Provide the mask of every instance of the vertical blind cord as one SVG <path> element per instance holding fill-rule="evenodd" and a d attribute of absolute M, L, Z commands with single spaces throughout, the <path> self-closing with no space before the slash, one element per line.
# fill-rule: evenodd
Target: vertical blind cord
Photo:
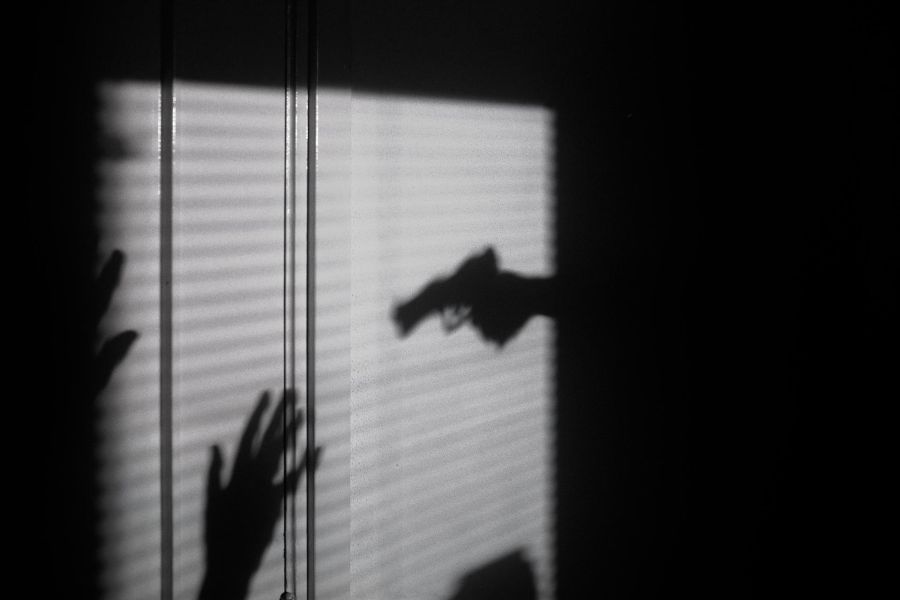
<path fill-rule="evenodd" d="M 294 596 L 288 589 L 288 522 L 288 500 L 290 492 L 289 477 L 289 456 L 293 457 L 291 444 L 296 438 L 291 435 L 295 410 L 293 369 L 294 365 L 293 328 L 293 300 L 294 296 L 293 263 L 294 249 L 293 234 L 295 203 L 294 185 L 296 101 L 294 0 L 285 0 L 285 57 L 284 61 L 285 71 L 284 207 L 283 316 L 283 391 L 285 395 L 282 438 L 283 442 L 282 496 L 283 524 L 283 587 L 282 600 L 293 600 Z"/>
<path fill-rule="evenodd" d="M 290 40 L 289 29 L 291 6 L 291 0 L 286 0 L 285 5 L 286 16 L 285 27 L 285 134 L 284 145 L 285 159 L 284 182 L 284 214 L 283 259 L 283 380 L 282 390 L 287 388 L 287 304 L 286 300 L 288 292 L 287 259 L 287 250 L 288 234 L 287 229 L 288 193 L 288 160 L 290 144 L 288 129 L 290 93 L 288 68 L 290 49 Z M 282 599 L 288 594 L 287 585 L 287 501 L 286 490 L 282 490 L 283 526 L 282 536 L 283 540 L 283 590 Z M 283 404 L 284 413 L 282 438 L 283 446 L 283 456 L 286 457 L 287 431 L 287 403 Z M 282 479 L 284 482 L 287 475 L 286 459 L 283 463 Z"/>
<path fill-rule="evenodd" d="M 174 0 L 163 0 L 160 4 L 160 82 L 159 115 L 160 231 L 159 262 L 160 275 L 159 306 L 159 359 L 160 509 L 161 529 L 160 552 L 160 568 L 161 600 L 171 600 L 174 595 L 174 506 L 173 393 L 173 226 L 175 103 L 175 59 Z"/>

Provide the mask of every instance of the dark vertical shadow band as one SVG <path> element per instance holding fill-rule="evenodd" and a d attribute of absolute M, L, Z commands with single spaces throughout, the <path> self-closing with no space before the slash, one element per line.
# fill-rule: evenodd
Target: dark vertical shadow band
<path fill-rule="evenodd" d="M 307 22 L 308 34 L 307 139 L 307 230 L 306 333 L 307 337 L 306 352 L 306 412 L 307 434 L 306 455 L 309 461 L 307 472 L 307 521 L 306 525 L 307 543 L 306 553 L 307 563 L 307 600 L 315 600 L 315 503 L 316 445 L 315 426 L 316 422 L 315 403 L 315 358 L 316 350 L 315 337 L 316 325 L 315 321 L 316 307 L 315 299 L 316 283 L 316 219 L 317 117 L 318 48 L 317 0 L 308 0 L 308 17 Z"/>
<path fill-rule="evenodd" d="M 173 566 L 174 561 L 173 526 L 173 431 L 172 410 L 173 406 L 172 373 L 173 340 L 172 333 L 173 214 L 174 98 L 174 0 L 160 0 L 160 95 L 159 118 L 160 202 L 160 360 L 159 374 L 160 412 L 160 482 L 161 540 L 160 544 L 161 564 L 161 600 L 172 600 L 174 593 Z"/>

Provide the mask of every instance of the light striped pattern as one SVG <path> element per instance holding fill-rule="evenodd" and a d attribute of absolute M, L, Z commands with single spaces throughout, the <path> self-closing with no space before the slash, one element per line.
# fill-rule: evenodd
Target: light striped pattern
<path fill-rule="evenodd" d="M 351 270 L 349 274 L 351 335 L 351 586 L 353 599 L 448 598 L 464 572 L 521 547 L 537 572 L 540 598 L 552 598 L 552 410 L 553 386 L 552 323 L 536 319 L 501 351 L 487 344 L 469 327 L 446 335 L 435 318 L 425 322 L 406 339 L 400 339 L 389 316 L 394 303 L 408 297 L 433 278 L 451 273 L 463 259 L 493 244 L 503 267 L 530 274 L 548 274 L 554 271 L 552 247 L 553 123 L 550 111 L 537 107 L 354 93 L 351 114 L 352 163 Z"/>
<path fill-rule="evenodd" d="M 541 107 L 322 90 L 319 94 L 316 325 L 317 443 L 325 448 L 316 483 L 316 580 L 319 599 L 449 598 L 462 574 L 498 556 L 522 548 L 536 571 L 541 599 L 552 599 L 553 325 L 537 318 L 501 351 L 485 343 L 468 327 L 446 336 L 434 319 L 400 340 L 389 317 L 392 305 L 490 243 L 497 250 L 502 267 L 534 275 L 553 272 L 553 116 Z M 210 445 L 220 444 L 225 452 L 227 477 L 238 436 L 261 390 L 281 388 L 283 368 L 283 92 L 275 90 L 176 82 L 174 253 L 174 416 L 175 598 L 194 599 L 203 569 L 202 520 Z M 159 295 L 158 92 L 154 85 L 124 82 L 102 86 L 103 123 L 125 152 L 101 162 L 104 249 L 121 248 L 127 256 L 123 279 L 105 323 L 109 332 L 137 328 L 141 336 L 100 401 L 105 598 L 159 598 Z M 254 600 L 279 597 L 282 576 L 280 528 L 250 594 Z M 305 574 L 303 494 L 298 497 L 298 581 L 302 592 Z M 298 241 L 304 240 L 303 160 L 300 156 Z M 298 381 L 304 381 L 304 334 L 302 318 L 298 324 Z M 300 316 L 305 309 L 302 271 L 296 292 Z"/>

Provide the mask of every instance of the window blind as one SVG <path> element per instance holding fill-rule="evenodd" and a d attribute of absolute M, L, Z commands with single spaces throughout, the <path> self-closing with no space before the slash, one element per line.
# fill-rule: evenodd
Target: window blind
<path fill-rule="evenodd" d="M 392 307 L 435 277 L 449 275 L 463 259 L 489 245 L 496 249 L 503 268 L 535 276 L 553 273 L 553 114 L 545 107 L 326 89 L 319 92 L 316 325 L 317 442 L 325 448 L 316 486 L 316 585 L 318 598 L 451 598 L 463 575 L 511 551 L 521 550 L 534 570 L 540 598 L 553 598 L 553 323 L 534 318 L 516 338 L 499 350 L 466 326 L 448 336 L 432 318 L 406 338 L 399 337 L 390 317 Z M 283 208 L 284 96 L 281 90 L 181 82 L 176 83 L 173 260 L 173 477 L 175 598 L 194 598 L 203 568 L 202 519 L 210 445 L 225 449 L 227 478 L 237 438 L 261 390 L 281 387 L 283 368 Z M 101 164 L 104 246 L 126 252 L 125 272 L 106 322 L 109 330 L 136 329 L 142 335 L 103 396 L 98 424 L 102 437 L 103 578 L 106 598 L 159 598 L 159 553 L 158 204 L 157 89 L 148 83 L 118 82 L 102 87 L 103 122 L 115 149 Z M 274 598 L 281 590 L 281 547 L 278 533 L 251 590 L 251 598 Z M 304 579 L 303 522 L 298 524 L 298 577 Z M 298 324 L 298 382 L 304 379 L 302 318 Z M 304 278 L 297 275 L 298 314 L 304 314 Z M 300 493 L 296 515 L 303 521 L 305 497 Z M 304 231 L 303 211 L 298 211 L 297 232 Z"/>

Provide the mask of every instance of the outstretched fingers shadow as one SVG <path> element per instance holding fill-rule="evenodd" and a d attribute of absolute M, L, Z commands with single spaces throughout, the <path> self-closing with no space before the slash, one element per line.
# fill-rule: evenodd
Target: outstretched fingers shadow
<path fill-rule="evenodd" d="M 121 363 L 138 337 L 138 333 L 133 330 L 127 330 L 118 333 L 109 338 L 104 340 L 94 358 L 92 378 L 92 391 L 94 395 L 99 394 L 108 384 L 116 367 Z M 125 260 L 125 254 L 119 250 L 114 250 L 102 268 L 93 290 L 91 324 L 95 331 L 99 329 L 100 322 L 109 308 L 115 291 L 119 284 Z"/>
<path fill-rule="evenodd" d="M 270 402 L 270 393 L 264 392 L 253 411 L 241 436 L 230 479 L 226 485 L 222 480 L 223 456 L 219 446 L 213 446 L 207 485 L 204 539 L 206 550 L 206 571 L 199 596 L 202 600 L 227 598 L 237 600 L 245 598 L 253 576 L 259 568 L 266 550 L 273 540 L 276 525 L 281 515 L 285 498 L 293 494 L 310 460 L 305 452 L 299 462 L 279 480 L 277 476 L 286 454 L 286 438 L 298 434 L 303 422 L 302 414 L 298 414 L 285 425 L 285 407 L 294 407 L 293 391 L 284 392 L 268 423 L 262 432 L 263 416 Z M 313 461 L 313 468 L 317 468 L 322 450 L 317 447 Z"/>

